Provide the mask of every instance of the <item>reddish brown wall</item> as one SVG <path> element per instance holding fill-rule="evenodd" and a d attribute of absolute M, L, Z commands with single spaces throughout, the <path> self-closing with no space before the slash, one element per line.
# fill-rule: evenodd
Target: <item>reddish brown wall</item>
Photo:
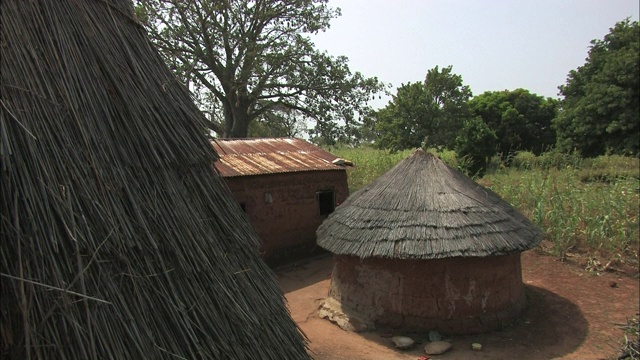
<path fill-rule="evenodd" d="M 326 217 L 320 215 L 316 192 L 323 190 L 332 189 L 335 194 L 336 206 L 344 201 L 348 196 L 347 174 L 345 170 L 327 171 L 316 171 L 232 177 L 225 178 L 234 197 L 239 203 L 243 203 L 250 221 L 263 243 L 261 250 L 265 259 L 269 258 L 283 250 L 308 245 L 315 246 L 317 228 Z M 272 203 L 265 202 L 265 193 L 271 194 Z"/>
<path fill-rule="evenodd" d="M 336 256 L 329 295 L 342 303 L 343 309 L 355 311 L 379 327 L 388 327 L 419 331 L 437 330 L 449 334 L 475 333 L 495 329 L 505 325 L 520 313 L 524 305 L 524 293 L 521 276 L 520 253 L 511 255 L 482 258 L 453 258 L 432 260 L 361 259 L 351 256 Z"/>

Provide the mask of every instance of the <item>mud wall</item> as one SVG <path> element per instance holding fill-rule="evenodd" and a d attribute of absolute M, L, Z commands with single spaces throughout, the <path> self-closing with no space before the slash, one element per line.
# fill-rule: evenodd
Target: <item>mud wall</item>
<path fill-rule="evenodd" d="M 335 196 L 335 206 L 341 204 L 349 196 L 346 170 L 327 171 L 315 171 L 232 177 L 225 178 L 232 193 L 237 202 L 243 206 L 251 224 L 262 241 L 261 252 L 265 259 L 273 258 L 279 255 L 287 255 L 288 250 L 314 247 L 316 243 L 316 229 L 327 216 L 321 214 L 319 205 L 318 192 L 332 190 Z"/>
<path fill-rule="evenodd" d="M 329 295 L 341 303 L 344 312 L 353 311 L 379 328 L 399 328 L 415 331 L 437 330 L 449 334 L 461 334 L 481 332 L 500 328 L 511 322 L 523 309 L 525 299 L 521 273 L 520 253 L 510 255 L 482 258 L 455 258 L 432 260 L 362 259 L 351 256 L 336 256 Z"/>

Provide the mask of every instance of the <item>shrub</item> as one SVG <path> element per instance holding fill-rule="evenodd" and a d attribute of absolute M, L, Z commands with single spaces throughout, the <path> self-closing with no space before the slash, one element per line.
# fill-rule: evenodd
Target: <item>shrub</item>
<path fill-rule="evenodd" d="M 456 139 L 455 149 L 459 159 L 465 159 L 469 162 L 468 170 L 471 175 L 476 176 L 482 176 L 486 170 L 489 161 L 496 153 L 497 138 L 495 133 L 479 116 L 465 122 Z"/>
<path fill-rule="evenodd" d="M 523 170 L 527 170 L 534 169 L 538 165 L 538 161 L 537 157 L 534 153 L 527 151 L 519 151 L 512 157 L 511 162 L 511 166 Z"/>
<path fill-rule="evenodd" d="M 553 169 L 551 168 L 559 169 L 568 168 L 566 167 L 580 168 L 582 163 L 582 158 L 578 154 L 574 153 L 569 154 L 561 152 L 556 150 L 551 150 L 553 151 L 546 152 L 538 156 L 538 166 L 543 169 Z"/>

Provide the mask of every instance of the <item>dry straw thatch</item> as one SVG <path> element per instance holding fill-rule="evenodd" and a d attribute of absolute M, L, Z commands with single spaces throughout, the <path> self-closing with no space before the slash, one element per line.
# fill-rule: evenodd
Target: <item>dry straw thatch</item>
<path fill-rule="evenodd" d="M 354 255 L 361 258 L 376 257 L 407 259 L 432 259 L 452 257 L 481 257 L 506 254 L 525 250 L 534 247 L 541 239 L 541 232 L 527 219 L 492 191 L 479 185 L 464 175 L 448 166 L 435 156 L 419 149 L 368 186 L 353 194 L 326 219 L 317 231 L 318 245 L 336 254 Z"/>
<path fill-rule="evenodd" d="M 2 0 L 1 9 L 0 155 L 1 205 L 1 340 L 0 355 L 3 359 L 307 359 L 303 336 L 289 316 L 275 277 L 258 256 L 258 239 L 221 181 L 210 169 L 216 155 L 205 137 L 203 119 L 184 88 L 176 82 L 134 18 L 129 0 Z"/>

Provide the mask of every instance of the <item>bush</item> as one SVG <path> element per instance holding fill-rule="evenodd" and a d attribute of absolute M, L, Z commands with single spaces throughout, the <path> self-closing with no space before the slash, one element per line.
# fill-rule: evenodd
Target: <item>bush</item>
<path fill-rule="evenodd" d="M 565 153 L 555 150 L 550 151 L 542 154 L 538 157 L 538 164 L 540 168 L 545 169 L 563 169 L 569 167 L 576 168 L 580 168 L 582 163 L 582 158 L 576 153 Z"/>
<path fill-rule="evenodd" d="M 487 124 L 479 116 L 465 122 L 456 139 L 456 144 L 455 148 L 459 159 L 463 159 L 468 162 L 468 170 L 470 175 L 482 177 L 486 169 L 489 161 L 496 153 L 497 138 L 495 132 L 489 128 Z"/>
<path fill-rule="evenodd" d="M 538 159 L 536 155 L 531 152 L 527 151 L 520 151 L 513 156 L 511 160 L 511 166 L 521 170 L 527 170 L 534 169 L 538 164 Z"/>

